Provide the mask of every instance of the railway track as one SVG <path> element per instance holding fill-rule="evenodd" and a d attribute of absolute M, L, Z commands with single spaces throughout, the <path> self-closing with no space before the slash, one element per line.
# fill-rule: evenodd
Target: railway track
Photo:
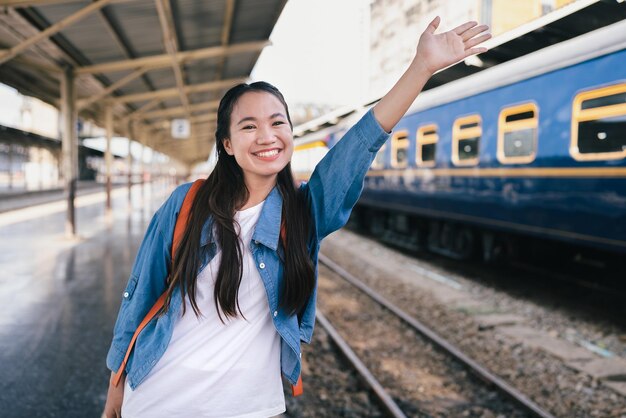
<path fill-rule="evenodd" d="M 378 381 L 355 352 L 371 353 L 370 357 L 376 357 L 375 351 L 379 349 L 382 356 L 395 349 L 388 347 L 365 348 L 361 342 L 361 350 L 352 350 L 321 312 L 318 316 L 318 321 L 331 337 L 348 360 L 368 384 L 391 417 L 447 415 L 452 410 L 455 414 L 464 409 L 472 416 L 476 415 L 480 416 L 482 412 L 473 413 L 471 408 L 486 409 L 507 416 L 523 416 L 552 417 L 552 415 L 534 403 L 530 399 L 471 359 L 458 349 L 439 336 L 435 332 L 406 313 L 360 281 L 324 255 L 320 253 L 319 262 L 363 294 L 373 303 L 382 309 L 380 315 L 375 308 L 368 308 L 365 314 L 354 315 L 349 313 L 340 316 L 345 317 L 366 316 L 366 326 L 370 327 L 375 320 L 382 320 L 386 327 L 393 328 L 394 319 L 388 317 L 395 317 L 404 327 L 408 326 L 429 342 L 418 341 L 419 337 L 411 337 L 406 331 L 402 334 L 410 341 L 404 341 L 413 349 L 420 345 L 435 346 L 445 353 L 444 357 L 453 357 L 460 367 L 448 365 L 438 365 L 435 360 L 425 368 L 444 369 L 450 366 L 450 373 L 458 373 L 460 377 L 453 376 L 454 386 L 462 381 L 469 381 L 464 375 L 464 370 L 469 370 L 482 381 L 483 389 L 451 388 L 449 383 L 444 382 L 441 396 L 438 394 L 432 398 L 418 396 L 414 400 L 409 396 L 400 395 L 402 383 L 389 382 L 389 377 L 386 384 Z M 505 401 L 493 398 L 491 388 L 495 389 Z M 418 357 L 431 358 L 428 346 L 423 354 L 417 354 Z M 404 359 L 401 363 L 408 369 L 414 366 Z M 439 377 L 433 378 L 413 379 L 426 381 L 443 379 Z M 338 297 L 341 292 L 337 290 L 330 293 Z M 392 386 L 389 392 L 385 386 Z M 361 308 L 366 301 L 358 304 Z M 418 372 L 412 376 L 418 376 L 422 372 Z M 507 406 L 505 402 L 515 404 Z M 474 381 L 473 385 L 481 384 Z M 398 333 L 403 331 L 398 327 Z M 364 328 L 368 332 L 372 329 Z M 458 394 L 453 392 L 458 389 Z"/>

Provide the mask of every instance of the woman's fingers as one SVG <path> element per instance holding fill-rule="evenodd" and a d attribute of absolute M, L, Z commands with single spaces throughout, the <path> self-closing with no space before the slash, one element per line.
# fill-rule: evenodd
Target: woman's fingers
<path fill-rule="evenodd" d="M 464 42 L 468 41 L 469 40 L 475 36 L 488 29 L 488 25 L 481 25 L 474 27 L 464 32 L 461 36 Z"/>
<path fill-rule="evenodd" d="M 430 23 L 427 28 L 426 31 L 432 34 L 432 32 L 433 34 L 439 25 L 440 21 L 440 17 L 438 16 L 436 16 Z"/>
<path fill-rule="evenodd" d="M 483 53 L 487 51 L 489 49 L 482 47 L 478 47 L 480 48 L 473 48 L 465 51 L 464 59 L 472 55 Z"/>
<path fill-rule="evenodd" d="M 465 48 L 466 50 L 471 48 L 491 38 L 491 34 L 485 34 L 473 39 L 471 39 L 465 43 Z"/>
<path fill-rule="evenodd" d="M 469 29 L 470 29 L 478 24 L 478 23 L 474 21 L 470 21 L 463 24 L 452 30 L 452 31 L 458 35 L 461 35 Z"/>

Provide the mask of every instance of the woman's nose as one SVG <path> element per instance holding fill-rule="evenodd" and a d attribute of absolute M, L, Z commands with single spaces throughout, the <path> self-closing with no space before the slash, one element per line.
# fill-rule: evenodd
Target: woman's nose
<path fill-rule="evenodd" d="M 265 144 L 266 143 L 271 143 L 275 142 L 276 139 L 270 127 L 259 127 L 257 130 L 257 142 Z"/>

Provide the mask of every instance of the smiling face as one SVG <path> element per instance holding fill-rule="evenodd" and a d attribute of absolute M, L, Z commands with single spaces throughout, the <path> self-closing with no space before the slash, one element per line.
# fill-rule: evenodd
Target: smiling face
<path fill-rule="evenodd" d="M 239 98 L 234 106 L 230 119 L 229 138 L 224 139 L 223 144 L 226 152 L 234 157 L 244 174 L 245 181 L 249 185 L 265 181 L 275 182 L 277 174 L 290 162 L 293 152 L 293 137 L 286 110 L 280 100 L 272 94 L 266 92 L 252 91 L 244 94 Z"/>

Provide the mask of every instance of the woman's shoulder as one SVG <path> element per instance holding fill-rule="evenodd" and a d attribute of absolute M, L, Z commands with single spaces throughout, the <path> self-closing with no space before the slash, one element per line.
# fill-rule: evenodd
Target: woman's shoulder
<path fill-rule="evenodd" d="M 193 184 L 193 182 L 187 182 L 189 183 L 184 183 L 176 187 L 171 194 L 168 200 L 180 201 L 182 203 L 186 195 Z"/>
<path fill-rule="evenodd" d="M 193 183 L 194 182 L 190 182 L 179 185 L 175 188 L 157 212 L 158 216 L 159 214 L 161 218 L 168 218 L 175 217 L 182 206 L 184 199 L 187 194 Z"/>

